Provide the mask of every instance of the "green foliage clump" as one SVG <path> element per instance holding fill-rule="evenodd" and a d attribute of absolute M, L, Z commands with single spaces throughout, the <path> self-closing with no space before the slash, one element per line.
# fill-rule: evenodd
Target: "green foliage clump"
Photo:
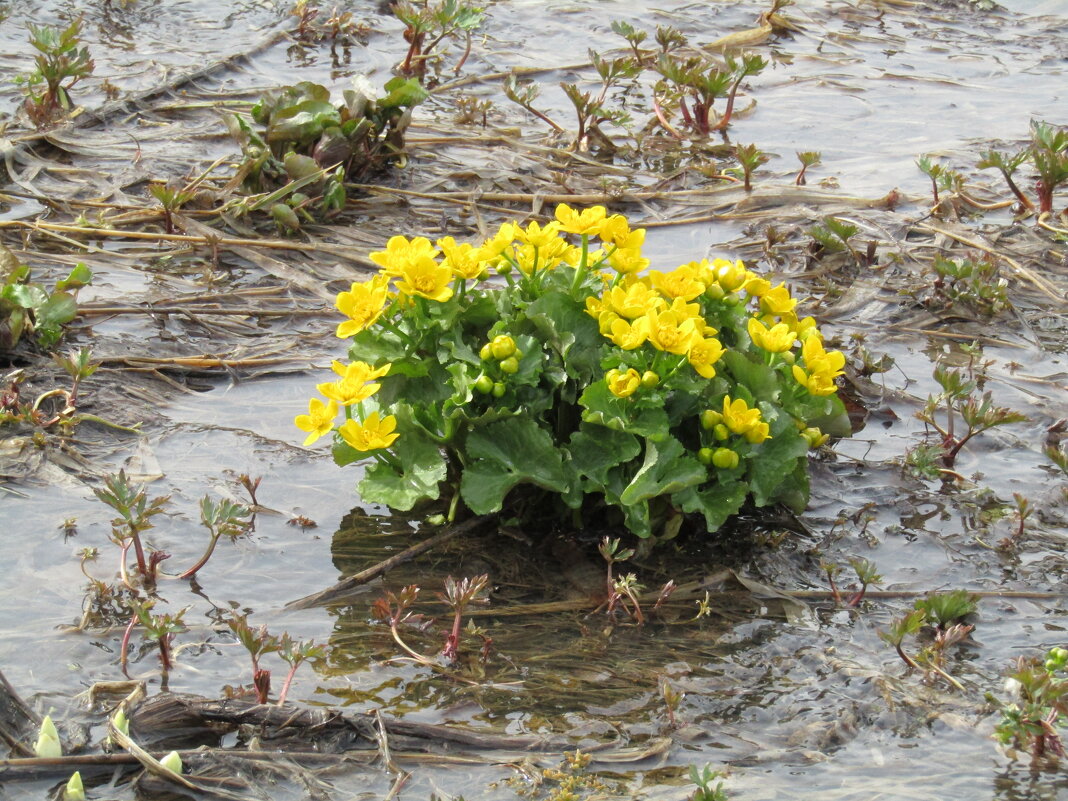
<path fill-rule="evenodd" d="M 645 230 L 631 230 L 626 219 L 597 206 L 580 212 L 561 205 L 548 225 L 504 223 L 497 234 L 480 245 L 395 236 L 384 251 L 370 254 L 382 272 L 338 295 L 337 306 L 346 317 L 337 336 L 352 339 L 349 364 L 333 363 L 338 380 L 317 385 L 327 402 L 314 398 L 295 424 L 309 434 L 305 444 L 332 433 L 334 458 L 341 465 L 373 458 L 359 487 L 363 499 L 407 511 L 423 501 L 447 501 L 451 520 L 461 505 L 478 514 L 504 511 L 529 519 L 550 509 L 554 517 L 603 525 L 623 524 L 638 537 L 675 532 L 684 514 L 702 514 L 708 531 L 715 531 L 748 500 L 759 507 L 781 502 L 800 510 L 808 499 L 807 452 L 833 436 L 849 434 L 848 420 L 834 384 L 846 361 L 840 352 L 827 350 L 812 318 L 799 319 L 786 285 L 775 286 L 738 262 L 704 260 L 641 275 L 650 262 L 640 255 Z M 503 276 L 503 285 L 486 280 L 494 271 Z"/>
<path fill-rule="evenodd" d="M 69 90 L 77 83 L 92 74 L 95 66 L 87 47 L 81 46 L 82 19 L 78 18 L 71 22 L 66 28 L 28 25 L 30 33 L 29 43 L 38 51 L 35 56 L 34 69 L 27 75 L 16 78 L 24 87 L 27 96 L 23 107 L 33 123 L 41 128 L 55 121 L 57 117 L 70 112 L 73 106 Z"/>
<path fill-rule="evenodd" d="M 245 190 L 265 194 L 247 207 L 252 210 L 269 208 L 280 228 L 299 229 L 301 217 L 312 221 L 314 212 L 327 219 L 344 209 L 346 198 L 344 183 L 384 169 L 391 161 L 404 163 L 404 134 L 411 120 L 412 109 L 427 97 L 427 91 L 415 80 L 396 77 L 386 83 L 381 98 L 365 79 L 356 79 L 352 89 L 343 91 L 341 103 L 332 102 L 328 88 L 307 81 L 267 91 L 251 111 L 251 121 L 235 114 L 226 118 L 231 134 L 242 147 L 243 161 L 238 169 Z"/>
<path fill-rule="evenodd" d="M 20 262 L 10 250 L 0 245 L 0 354 L 12 350 L 18 343 L 24 334 L 32 333 L 38 345 L 47 349 L 56 344 L 63 335 L 64 326 L 77 316 L 77 293 L 83 287 L 89 284 L 92 278 L 92 271 L 83 263 L 77 264 L 65 278 L 57 281 L 50 293 L 43 285 L 30 281 L 30 268 Z"/>

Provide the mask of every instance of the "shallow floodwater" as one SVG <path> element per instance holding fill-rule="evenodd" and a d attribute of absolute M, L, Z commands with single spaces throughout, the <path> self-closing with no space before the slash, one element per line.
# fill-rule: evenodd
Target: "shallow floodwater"
<path fill-rule="evenodd" d="M 777 590 L 826 590 L 819 562 L 867 558 L 878 566 L 883 594 L 850 611 L 820 597 L 788 602 L 727 580 L 710 616 L 695 621 L 696 604 L 678 603 L 666 618 L 639 628 L 584 607 L 512 616 L 493 613 L 522 604 L 583 599 L 568 563 L 520 537 L 473 535 L 397 568 L 334 608 L 291 611 L 285 605 L 400 551 L 418 539 L 413 521 L 391 518 L 353 494 L 361 468 L 336 469 L 323 448 L 304 449 L 293 422 L 332 360 L 343 355 L 329 312 L 287 324 L 311 353 L 304 369 L 190 378 L 194 392 L 163 385 L 128 411 L 144 420 L 143 435 L 86 435 L 97 474 L 123 468 L 172 501 L 149 538 L 175 572 L 195 559 L 205 540 L 196 505 L 206 493 L 247 500 L 236 476 L 262 477 L 254 532 L 219 548 L 191 593 L 188 582 L 164 582 L 160 605 L 187 612 L 168 689 L 213 697 L 252 680 L 247 658 L 224 624 L 233 609 L 272 631 L 331 645 L 328 659 L 298 673 L 289 699 L 498 733 L 567 736 L 572 748 L 628 747 L 649 755 L 622 762 L 594 756 L 584 797 L 672 799 L 690 795 L 689 765 L 724 769 L 731 799 L 1068 799 L 1064 766 L 1030 768 L 1028 757 L 1000 751 L 991 734 L 999 716 L 983 695 L 1004 697 L 1003 678 L 1015 659 L 1068 645 L 1068 539 L 1063 476 L 1041 452 L 1050 427 L 1068 415 L 1064 240 L 1050 242 L 1045 272 L 1062 299 L 1036 301 L 1019 279 L 1009 289 L 1018 311 L 976 329 L 993 398 L 1031 418 L 975 438 L 956 463 L 963 480 L 954 490 L 904 475 L 899 462 L 924 434 L 915 414 L 935 388 L 931 359 L 939 352 L 964 360 L 960 336 L 936 336 L 902 322 L 910 302 L 888 290 L 880 270 L 853 276 L 845 302 L 824 302 L 829 330 L 847 347 L 856 333 L 873 355 L 893 358 L 893 368 L 856 382 L 868 418 L 862 428 L 813 463 L 813 498 L 799 525 L 745 519 L 720 538 L 666 545 L 634 566 L 649 585 L 704 580 L 726 568 Z M 930 183 L 914 164 L 920 154 L 935 154 L 993 194 L 1006 195 L 992 171 L 975 170 L 980 151 L 1022 143 L 1032 118 L 1065 125 L 1068 2 L 1008 0 L 992 11 L 971 2 L 855 2 L 812 0 L 782 10 L 800 29 L 758 46 L 772 66 L 750 81 L 730 136 L 775 156 L 757 173 L 755 198 L 792 183 L 798 150 L 822 152 L 810 181 L 846 198 L 880 198 L 896 188 L 904 196 L 897 212 L 845 211 L 885 248 L 930 208 Z M 12 2 L 0 3 L 0 64 L 10 75 L 29 69 L 24 23 L 53 24 L 81 12 L 97 72 L 74 93 L 90 109 L 105 103 L 104 77 L 123 93 L 149 90 L 186 71 L 240 56 L 191 87 L 189 105 L 120 123 L 112 151 L 74 151 L 71 166 L 99 179 L 99 199 L 144 202 L 144 178 L 194 175 L 233 147 L 201 97 L 251 99 L 264 87 L 310 79 L 338 89 L 363 72 L 379 83 L 403 56 L 402 25 L 371 2 L 345 6 L 367 29 L 344 48 L 290 43 L 289 4 L 265 2 Z M 0 578 L 0 670 L 20 693 L 58 719 L 89 719 L 93 741 L 102 739 L 101 717 L 86 716 L 77 695 L 96 681 L 121 679 L 118 656 L 123 624 L 77 632 L 87 581 L 78 568 L 81 549 L 96 546 L 101 555 L 85 569 L 111 581 L 118 551 L 108 540 L 110 510 L 92 497 L 92 477 L 49 464 L 34 477 L 0 485 L 5 567 Z M 765 2 L 580 3 L 503 0 L 489 5 L 465 75 L 575 63 L 620 45 L 610 21 L 677 26 L 697 45 L 754 26 Z M 433 599 L 446 575 L 490 575 L 492 602 L 472 619 L 494 643 L 483 666 L 472 634 L 460 680 L 406 660 L 370 607 L 383 592 L 419 583 L 434 633 L 407 632 L 421 653 L 435 654 L 448 616 Z M 952 653 L 948 667 L 965 691 L 910 673 L 878 635 L 922 593 L 957 588 L 984 592 L 972 637 Z M 776 218 L 738 215 L 650 229 L 645 250 L 662 269 L 714 254 L 748 259 L 790 281 L 800 295 L 823 293 L 802 262 L 762 263 L 761 228 Z M 398 763 L 413 773 L 399 797 L 490 799 L 550 796 L 538 769 L 560 766 L 562 756 L 509 754 L 465 765 Z M 109 304 L 203 291 L 202 263 L 160 257 L 135 244 L 118 270 L 106 261 L 82 299 Z M 188 340 L 210 353 L 213 337 L 194 325 L 115 316 L 74 332 L 99 354 L 152 354 Z M 416 190 L 445 163 L 496 171 L 513 157 L 502 145 L 480 157 L 460 142 L 411 152 L 411 165 L 395 184 Z M 396 776 L 378 765 L 332 774 L 327 788 L 279 784 L 273 798 L 383 798 Z M 357 206 L 352 232 L 381 243 L 391 233 L 442 235 L 470 225 L 445 206 L 440 230 L 412 230 L 404 206 Z M 456 123 L 453 102 L 443 93 L 417 109 L 411 138 L 484 133 Z M 464 89 L 493 102 L 489 124 L 538 134 L 538 121 L 507 101 L 495 80 Z M 571 119 L 558 82 L 592 75 L 578 70 L 543 74 L 539 107 L 560 121 Z M 237 259 L 212 277 L 218 292 L 269 284 L 257 264 Z M 994 547 L 1014 529 L 1013 493 L 1025 495 L 1036 508 L 1020 546 L 1011 554 Z M 163 682 L 154 650 L 137 642 L 129 671 L 157 693 Z M 56 781 L 0 782 L 0 799 L 44 799 Z M 819 221 L 820 209 L 782 207 L 784 227 Z M 129 375 L 119 367 L 102 369 L 83 390 L 123 384 Z M 14 114 L 20 90 L 0 85 L 0 114 Z M 682 695 L 672 726 L 662 694 L 665 684 Z M 1004 210 L 974 224 L 987 233 L 1012 221 Z M 623 179 L 646 187 L 663 176 L 643 167 Z M 75 256 L 66 254 L 37 268 L 54 279 Z M 697 180 L 693 164 L 678 160 L 676 178 Z M 656 209 L 633 207 L 629 216 L 656 223 Z M 594 576 L 601 570 L 591 541 L 583 542 Z M 27 133 L 12 119 L 0 139 Z M 28 208 L 4 201 L 8 220 Z M 275 254 L 300 268 L 301 254 Z M 457 170 L 455 188 L 475 189 Z M 357 276 L 343 263 L 334 277 Z"/>

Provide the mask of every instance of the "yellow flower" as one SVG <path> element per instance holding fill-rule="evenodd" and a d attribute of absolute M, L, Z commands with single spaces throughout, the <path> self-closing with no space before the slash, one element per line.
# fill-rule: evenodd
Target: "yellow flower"
<path fill-rule="evenodd" d="M 721 342 L 715 338 L 694 338 L 687 354 L 687 358 L 691 366 L 703 377 L 709 379 L 715 377 L 716 372 L 713 366 L 715 362 L 719 360 L 724 352 Z"/>
<path fill-rule="evenodd" d="M 409 241 L 406 237 L 398 235 L 390 238 L 384 251 L 373 252 L 369 254 L 371 260 L 382 267 L 386 274 L 392 276 L 398 275 L 409 264 L 427 259 L 433 259 L 438 252 L 426 237 L 418 237 Z"/>
<path fill-rule="evenodd" d="M 749 443 L 754 444 L 758 444 L 770 438 L 770 434 L 769 425 L 765 422 L 759 422 L 743 434 Z"/>
<path fill-rule="evenodd" d="M 704 335 L 714 335 L 718 330 L 708 325 L 701 312 L 701 306 L 697 303 L 687 303 L 683 298 L 674 298 L 668 309 L 684 318 L 691 318 L 694 320 L 697 332 Z"/>
<path fill-rule="evenodd" d="M 609 243 L 618 244 L 617 240 L 626 238 L 630 234 L 629 221 L 622 215 L 618 214 L 614 214 L 605 218 L 600 228 L 599 235 L 604 242 Z"/>
<path fill-rule="evenodd" d="M 612 268 L 618 273 L 625 275 L 635 274 L 647 268 L 650 263 L 649 259 L 642 257 L 639 247 L 616 247 L 608 256 L 608 261 Z"/>
<path fill-rule="evenodd" d="M 641 376 L 634 368 L 630 368 L 625 372 L 615 369 L 609 370 L 606 376 L 608 387 L 612 394 L 621 398 L 625 398 L 631 395 L 638 389 L 641 384 Z"/>
<path fill-rule="evenodd" d="M 781 283 L 762 295 L 760 299 L 760 305 L 762 310 L 766 313 L 781 316 L 792 313 L 797 304 L 797 300 L 792 298 L 787 288 L 784 283 Z"/>
<path fill-rule="evenodd" d="M 331 399 L 325 406 L 318 398 L 314 398 L 309 401 L 309 413 L 305 415 L 297 415 L 294 420 L 295 426 L 309 434 L 302 444 L 308 446 L 331 431 L 338 411 L 338 404 Z"/>
<path fill-rule="evenodd" d="M 839 351 L 825 351 L 819 336 L 811 335 L 804 340 L 802 347 L 802 354 L 804 361 L 804 369 L 795 364 L 791 369 L 796 380 L 805 387 L 811 395 L 822 396 L 833 394 L 837 389 L 834 379 L 843 372 L 845 356 Z"/>
<path fill-rule="evenodd" d="M 693 300 L 705 292 L 706 285 L 697 278 L 697 270 L 693 264 L 686 264 L 669 273 L 654 271 L 650 273 L 652 284 L 665 296 L 672 299 L 681 298 L 687 301 Z"/>
<path fill-rule="evenodd" d="M 803 342 L 810 336 L 819 336 L 819 332 L 814 318 L 810 316 L 799 320 L 794 312 L 790 312 L 780 315 L 780 322 L 787 324 L 796 334 L 798 340 Z"/>
<path fill-rule="evenodd" d="M 367 383 L 388 373 L 391 365 L 387 363 L 381 368 L 375 369 L 365 362 L 357 361 L 346 365 L 334 360 L 332 367 L 335 373 L 340 376 L 340 380 L 334 382 L 318 384 L 317 389 L 321 394 L 343 406 L 348 406 L 366 399 L 375 393 L 380 387 L 380 383 Z"/>
<path fill-rule="evenodd" d="M 689 350 L 694 339 L 700 337 L 703 324 L 699 328 L 696 318 L 687 316 L 670 308 L 662 312 L 652 308 L 646 313 L 649 329 L 649 340 L 657 349 L 677 354 L 684 354 Z"/>
<path fill-rule="evenodd" d="M 449 268 L 455 277 L 470 280 L 477 279 L 485 270 L 485 264 L 479 257 L 480 250 L 475 248 L 469 243 L 456 243 L 453 237 L 445 237 L 436 241 L 444 257 L 441 265 Z"/>
<path fill-rule="evenodd" d="M 608 338 L 615 344 L 625 350 L 632 350 L 641 346 L 648 339 L 649 333 L 648 319 L 643 317 L 631 322 L 617 317 L 610 324 Z"/>
<path fill-rule="evenodd" d="M 753 342 L 759 347 L 772 353 L 781 353 L 791 349 L 797 337 L 794 332 L 786 323 L 779 323 L 768 329 L 757 318 L 751 317 L 748 321 L 748 332 Z"/>
<path fill-rule="evenodd" d="M 518 235 L 519 231 L 519 226 L 512 222 L 506 222 L 500 226 L 497 233 L 491 238 L 485 241 L 479 249 L 479 259 L 483 261 L 489 261 L 497 259 L 509 248 Z"/>
<path fill-rule="evenodd" d="M 758 276 L 757 274 L 747 271 L 745 280 L 742 287 L 750 296 L 759 298 L 771 290 L 771 286 L 770 282 Z"/>
<path fill-rule="evenodd" d="M 722 414 L 722 423 L 734 434 L 744 434 L 761 423 L 761 414 L 758 408 L 750 408 L 744 399 L 740 398 L 732 401 L 729 396 L 724 396 Z"/>
<path fill-rule="evenodd" d="M 358 451 L 363 452 L 387 448 L 396 440 L 399 435 L 393 432 L 396 426 L 396 418 L 392 414 L 380 420 L 379 413 L 375 411 L 368 415 L 364 422 L 360 423 L 353 419 L 348 420 L 339 428 L 339 432 L 345 442 Z"/>
<path fill-rule="evenodd" d="M 606 209 L 602 206 L 595 206 L 579 211 L 573 209 L 566 204 L 559 204 L 555 211 L 556 220 L 560 223 L 561 230 L 578 235 L 597 236 L 606 219 Z"/>
<path fill-rule="evenodd" d="M 350 319 L 337 325 L 337 338 L 347 338 L 371 326 L 382 315 L 388 296 L 388 277 L 380 274 L 365 282 L 353 283 L 349 291 L 338 293 L 335 304 L 336 308 Z"/>
<path fill-rule="evenodd" d="M 715 272 L 716 279 L 723 290 L 727 292 L 733 292 L 742 287 L 748 277 L 746 268 L 740 260 L 733 262 L 721 259 L 715 259 L 711 265 Z"/>
<path fill-rule="evenodd" d="M 627 278 L 619 285 L 610 289 L 604 299 L 608 307 L 623 317 L 629 319 L 634 319 L 645 315 L 650 308 L 662 309 L 667 305 L 663 298 L 644 280 L 635 278 Z"/>
<path fill-rule="evenodd" d="M 517 227 L 515 233 L 516 238 L 523 243 L 540 249 L 544 248 L 556 239 L 561 227 L 559 222 L 553 221 L 543 227 L 535 221 L 529 224 L 525 230 Z"/>
<path fill-rule="evenodd" d="M 446 266 L 441 265 L 428 256 L 423 256 L 402 266 L 397 275 L 396 288 L 403 295 L 424 297 L 438 302 L 448 301 L 453 296 L 453 290 L 450 284 L 453 272 Z"/>

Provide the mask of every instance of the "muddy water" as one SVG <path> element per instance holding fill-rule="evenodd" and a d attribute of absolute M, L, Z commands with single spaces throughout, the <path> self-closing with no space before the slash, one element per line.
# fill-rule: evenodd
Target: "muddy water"
<path fill-rule="evenodd" d="M 1058 597 L 983 599 L 972 640 L 955 650 L 948 669 L 966 686 L 963 694 L 909 673 L 877 634 L 920 593 L 940 588 L 1061 592 L 1068 571 L 1063 480 L 1040 451 L 1047 427 L 1068 413 L 1064 338 L 1043 334 L 1037 320 L 1064 331 L 1065 307 L 1036 301 L 1014 282 L 1021 315 L 1001 320 L 982 354 L 996 402 L 1027 412 L 1031 420 L 978 437 L 957 462 L 966 482 L 955 491 L 903 475 L 898 462 L 923 433 L 914 415 L 934 386 L 931 355 L 954 341 L 895 329 L 867 307 L 835 314 L 828 329 L 844 338 L 861 331 L 871 352 L 892 356 L 895 367 L 863 384 L 868 424 L 813 467 L 813 497 L 800 534 L 746 520 L 730 536 L 653 556 L 636 566 L 647 583 L 699 580 L 725 566 L 782 589 L 824 589 L 818 562 L 864 557 L 877 564 L 884 590 L 902 592 L 847 612 L 820 598 L 788 611 L 772 600 L 735 593 L 698 621 L 693 603 L 675 605 L 664 620 L 639 628 L 589 613 L 596 601 L 572 611 L 474 619 L 494 645 L 484 666 L 472 634 L 461 682 L 405 661 L 385 628 L 370 621 L 373 598 L 412 582 L 423 586 L 426 615 L 445 617 L 433 598 L 444 576 L 488 573 L 495 588 L 492 607 L 579 599 L 596 591 L 560 577 L 564 564 L 522 539 L 474 537 L 399 568 L 337 609 L 291 612 L 283 605 L 408 546 L 412 527 L 355 498 L 358 467 L 339 472 L 319 450 L 302 449 L 292 421 L 338 348 L 328 320 L 296 323 L 319 341 L 308 361 L 320 371 L 196 380 L 197 392 L 158 391 L 141 437 L 115 438 L 89 452 L 99 468 L 125 467 L 173 502 L 150 539 L 176 569 L 194 560 L 204 540 L 195 505 L 204 494 L 242 496 L 236 475 L 261 476 L 260 511 L 251 537 L 223 546 L 200 576 L 198 595 L 184 582 L 165 583 L 160 594 L 168 609 L 189 608 L 169 689 L 213 696 L 250 680 L 247 660 L 222 624 L 232 609 L 247 612 L 254 623 L 333 646 L 328 660 L 298 674 L 291 699 L 512 734 L 565 734 L 581 748 L 610 742 L 655 752 L 638 762 L 593 762 L 588 770 L 607 783 L 600 796 L 683 798 L 690 764 L 726 769 L 730 798 L 1068 799 L 1068 783 L 1057 769 L 1034 770 L 998 750 L 990 735 L 997 719 L 982 697 L 998 693 L 1011 660 L 1065 644 L 1068 613 Z M 939 154 L 978 183 L 1003 193 L 992 175 L 973 170 L 978 152 L 1001 140 L 1021 141 L 1032 117 L 1063 124 L 1068 2 L 1004 3 L 1006 11 L 983 11 L 964 1 L 928 4 L 807 2 L 786 10 L 802 30 L 761 47 L 773 65 L 749 84 L 758 105 L 731 128 L 731 138 L 776 155 L 757 176 L 778 187 L 791 181 L 798 149 L 823 152 L 812 180 L 834 182 L 844 196 L 878 197 L 897 187 L 907 198 L 898 214 L 864 218 L 889 239 L 924 215 L 930 186 L 913 164 L 919 153 Z M 49 466 L 34 480 L 8 483 L 0 495 L 6 568 L 0 575 L 0 667 L 15 687 L 60 718 L 79 716 L 75 695 L 96 680 L 116 679 L 121 624 L 75 634 L 85 586 L 76 555 L 85 546 L 101 549 L 89 571 L 107 579 L 115 569 L 115 549 L 107 540 L 109 513 L 72 471 Z M 18 73 L 29 61 L 22 22 L 51 23 L 72 11 L 82 12 L 98 71 L 77 97 L 90 108 L 104 101 L 103 77 L 126 91 L 148 89 L 178 70 L 254 49 L 288 24 L 281 3 L 138 2 L 129 4 L 7 3 L 0 64 Z M 752 26 L 764 5 L 747 1 L 682 4 L 500 2 L 491 6 L 468 71 L 583 62 L 586 50 L 616 47 L 609 21 L 676 25 L 699 43 Z M 278 42 L 217 75 L 220 92 L 242 97 L 262 86 L 305 79 L 341 86 L 359 71 L 383 78 L 402 54 L 399 25 L 364 2 L 351 9 L 371 30 L 342 53 Z M 494 764 L 463 767 L 415 765 L 402 796 L 507 799 L 533 789 L 536 770 L 511 753 Z M 758 258 L 756 222 L 728 219 L 650 230 L 646 249 L 663 268 L 712 254 Z M 133 249 L 127 263 L 102 267 L 89 297 L 103 301 L 186 293 L 199 287 L 199 264 L 179 274 L 147 249 Z M 144 148 L 170 169 L 204 164 L 228 146 L 221 137 L 192 136 L 180 113 L 161 121 L 173 142 L 152 139 Z M 80 332 L 85 341 L 150 353 L 161 328 L 122 317 Z M 330 797 L 383 798 L 394 776 L 378 767 L 331 776 Z M 989 547 L 1010 533 L 1012 493 L 1025 494 L 1038 508 L 1018 553 L 1008 555 Z M 494 101 L 493 122 L 534 132 L 536 121 L 507 103 L 493 83 L 470 89 Z M 247 287 L 263 280 L 255 266 L 242 262 L 215 274 L 216 288 Z M 453 128 L 451 103 L 436 97 L 416 117 L 432 133 Z M 356 228 L 411 233 L 400 210 L 359 215 Z M 130 671 L 157 690 L 163 682 L 152 650 L 137 646 Z M 74 165 L 123 173 L 133 161 L 132 147 L 111 159 L 85 154 Z M 1 799 L 44 798 L 49 782 L 0 785 Z M 444 618 L 431 633 L 405 632 L 411 646 L 431 655 L 440 647 Z M 569 114 L 551 73 L 543 87 L 544 108 L 563 121 Z M 802 292 L 821 293 L 796 259 L 782 268 Z M 416 154 L 408 181 L 417 188 L 439 154 Z M 671 725 L 661 693 L 664 683 L 683 695 Z M 295 783 L 274 790 L 272 798 L 311 797 Z M 19 91 L 2 88 L 3 110 L 13 111 Z M 123 374 L 102 371 L 93 382 L 122 382 Z M 299 515 L 318 523 L 313 529 L 289 525 Z M 77 535 L 64 538 L 61 525 L 74 520 Z M 877 272 L 852 284 L 880 284 Z M 1004 211 L 985 222 L 1009 223 Z M 803 212 L 782 210 L 795 224 Z"/>

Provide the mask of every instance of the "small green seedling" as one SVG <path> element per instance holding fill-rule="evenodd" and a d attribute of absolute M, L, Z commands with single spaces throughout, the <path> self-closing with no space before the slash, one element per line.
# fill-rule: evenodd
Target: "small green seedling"
<path fill-rule="evenodd" d="M 689 769 L 690 780 L 698 787 L 689 797 L 689 801 L 727 801 L 727 794 L 723 787 L 722 779 L 726 776 L 722 771 L 715 771 L 707 764 L 700 771 L 695 765 L 691 765 Z"/>
<path fill-rule="evenodd" d="M 796 186 L 803 186 L 807 184 L 806 173 L 808 169 L 821 163 L 821 153 L 816 151 L 807 151 L 803 152 L 797 152 L 797 157 L 802 165 L 795 180 Z"/>
<path fill-rule="evenodd" d="M 30 33 L 29 43 L 38 51 L 35 57 L 35 69 L 28 75 L 19 77 L 19 81 L 25 84 L 26 99 L 24 108 L 31 120 L 39 128 L 51 124 L 61 115 L 69 113 L 74 107 L 69 91 L 81 80 L 92 74 L 95 66 L 87 48 L 81 45 L 82 18 L 78 18 L 71 22 L 66 28 L 28 25 Z"/>
<path fill-rule="evenodd" d="M 1063 758 L 1065 754 L 1064 742 L 1058 729 L 1068 716 L 1068 679 L 1065 675 L 1065 668 L 1068 663 L 1068 649 L 1056 647 L 1049 650 L 1044 660 L 1021 657 L 1006 682 L 1006 688 L 1013 697 L 1009 702 L 1000 702 L 990 695 L 987 699 L 1001 707 L 1002 719 L 995 730 L 995 736 L 1001 743 L 1030 752 L 1033 764 L 1047 755 Z"/>

